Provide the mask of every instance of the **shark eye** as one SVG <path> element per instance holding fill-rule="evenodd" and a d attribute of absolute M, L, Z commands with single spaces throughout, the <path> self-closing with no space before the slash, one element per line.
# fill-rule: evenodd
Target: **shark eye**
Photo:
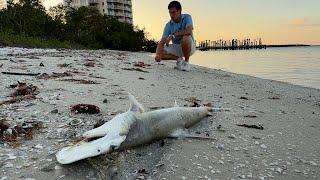
<path fill-rule="evenodd" d="M 100 152 L 100 149 L 96 150 L 99 152 Z"/>

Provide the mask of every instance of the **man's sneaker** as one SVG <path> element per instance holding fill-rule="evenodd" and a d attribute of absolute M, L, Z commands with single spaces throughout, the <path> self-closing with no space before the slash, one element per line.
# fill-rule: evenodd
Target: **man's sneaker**
<path fill-rule="evenodd" d="M 190 66 L 188 62 L 184 61 L 183 62 L 181 66 L 181 70 L 184 71 L 190 71 Z"/>
<path fill-rule="evenodd" d="M 184 61 L 182 58 L 179 58 L 176 62 L 176 64 L 175 69 L 182 70 L 182 66 Z"/>

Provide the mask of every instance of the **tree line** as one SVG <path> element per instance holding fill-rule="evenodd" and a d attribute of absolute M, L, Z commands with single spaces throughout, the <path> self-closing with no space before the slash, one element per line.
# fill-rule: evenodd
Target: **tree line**
<path fill-rule="evenodd" d="M 156 47 L 156 41 L 147 39 L 147 34 L 144 30 L 130 24 L 120 22 L 116 19 L 110 17 L 99 13 L 97 9 L 93 7 L 82 7 L 75 9 L 69 6 L 64 7 L 62 4 L 52 7 L 47 11 L 45 9 L 41 1 L 42 0 L 20 0 L 17 4 L 10 0 L 7 3 L 7 8 L 0 10 L 0 45 L 6 45 L 18 40 L 16 39 L 39 39 L 42 41 L 50 41 L 72 44 L 76 44 L 82 47 L 92 49 L 113 49 L 131 51 L 147 51 L 154 52 Z M 31 46 L 34 41 L 30 40 Z"/>

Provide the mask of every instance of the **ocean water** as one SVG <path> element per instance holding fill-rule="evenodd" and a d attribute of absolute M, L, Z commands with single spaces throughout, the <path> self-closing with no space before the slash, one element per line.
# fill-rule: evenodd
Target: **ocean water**
<path fill-rule="evenodd" d="M 293 84 L 320 89 L 320 46 L 311 46 L 309 47 L 296 47 L 274 48 L 270 48 L 259 50 L 244 50 L 226 51 L 220 50 L 214 51 L 197 51 L 190 59 L 192 64 L 203 66 L 215 69 L 219 69 L 240 74 L 244 74 L 266 79 L 269 79 L 286 82 Z"/>

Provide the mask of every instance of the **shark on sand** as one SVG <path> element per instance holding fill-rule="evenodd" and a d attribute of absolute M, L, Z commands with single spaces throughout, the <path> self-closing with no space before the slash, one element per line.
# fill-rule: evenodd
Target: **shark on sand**
<path fill-rule="evenodd" d="M 117 115 L 111 120 L 99 127 L 88 131 L 82 135 L 86 139 L 99 138 L 91 141 L 83 141 L 72 146 L 66 147 L 60 150 L 56 155 L 57 161 L 62 164 L 68 164 L 87 158 L 96 156 L 114 151 L 127 149 L 141 145 L 150 143 L 156 140 L 167 138 L 189 138 L 212 139 L 215 138 L 204 136 L 196 135 L 189 133 L 187 129 L 203 119 L 209 115 L 211 111 L 220 110 L 228 110 L 228 109 L 205 107 L 179 107 L 176 102 L 174 107 L 146 112 L 140 103 L 129 93 L 129 99 L 131 103 L 130 109 L 126 112 Z"/>

